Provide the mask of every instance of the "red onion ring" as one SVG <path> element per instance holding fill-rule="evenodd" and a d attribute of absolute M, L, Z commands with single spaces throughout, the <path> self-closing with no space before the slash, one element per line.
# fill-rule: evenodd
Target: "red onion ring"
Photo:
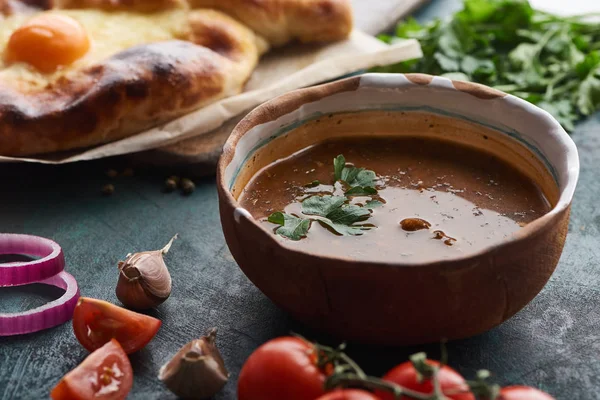
<path fill-rule="evenodd" d="M 0 313 L 0 336 L 6 336 L 36 332 L 41 330 L 50 328 L 64 323 L 68 321 L 72 318 L 74 310 L 80 295 L 76 280 L 68 273 L 63 271 L 56 275 L 36 283 L 40 283 L 55 286 L 64 289 L 65 293 L 58 299 L 34 309 L 18 313 L 4 314 Z"/>
<path fill-rule="evenodd" d="M 0 254 L 20 254 L 37 256 L 43 258 L 27 262 L 16 262 L 0 264 L 0 287 L 5 286 L 15 286 L 38 282 L 54 276 L 63 271 L 65 264 L 64 255 L 60 246 L 54 241 L 44 238 L 36 236 L 20 234 L 0 234 Z"/>

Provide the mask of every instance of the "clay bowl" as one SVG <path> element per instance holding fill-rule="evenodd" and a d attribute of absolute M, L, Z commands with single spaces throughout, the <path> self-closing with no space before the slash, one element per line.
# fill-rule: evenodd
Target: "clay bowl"
<path fill-rule="evenodd" d="M 517 313 L 540 292 L 555 269 L 562 251 L 567 231 L 570 207 L 579 172 L 578 154 L 573 141 L 548 113 L 522 100 L 487 87 L 419 74 L 368 74 L 286 94 L 258 107 L 237 125 L 225 146 L 218 168 L 218 187 L 221 219 L 226 241 L 235 259 L 248 278 L 274 302 L 302 322 L 343 339 L 385 344 L 414 344 L 468 337 L 491 329 Z M 239 206 L 236 197 L 251 177 L 261 168 L 276 160 L 327 138 L 363 135 L 412 135 L 417 134 L 465 143 L 493 152 L 526 173 L 540 185 L 554 206 L 550 212 L 520 230 L 510 238 L 475 254 L 454 259 L 427 263 L 382 263 L 324 256 L 295 249 L 258 224 L 248 212 Z"/>

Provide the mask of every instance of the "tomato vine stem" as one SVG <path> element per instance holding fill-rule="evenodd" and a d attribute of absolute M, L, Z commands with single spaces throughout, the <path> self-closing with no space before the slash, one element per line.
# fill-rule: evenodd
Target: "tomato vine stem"
<path fill-rule="evenodd" d="M 442 389 L 438 375 L 441 367 L 428 364 L 425 353 L 417 353 L 410 357 L 414 367 L 422 379 L 431 379 L 433 384 L 433 393 L 429 394 L 420 393 L 397 384 L 367 375 L 354 360 L 345 353 L 346 344 L 342 343 L 336 348 L 323 345 L 309 341 L 300 335 L 293 335 L 313 346 L 317 357 L 317 366 L 324 371 L 327 371 L 328 367 L 332 367 L 331 373 L 327 378 L 324 385 L 326 391 L 342 387 L 358 387 L 369 390 L 380 390 L 389 392 L 397 399 L 404 397 L 416 400 L 448 400 Z M 447 362 L 444 343 L 442 349 L 444 362 L 442 366 Z M 483 377 L 478 377 L 477 385 L 482 386 Z"/>
<path fill-rule="evenodd" d="M 394 397 L 399 399 L 401 396 L 405 396 L 415 400 L 442 400 L 446 398 L 440 398 L 434 395 L 428 395 L 416 392 L 396 384 L 372 377 L 361 377 L 355 374 L 348 373 L 339 375 L 333 374 L 327 379 L 325 385 L 326 390 L 330 390 L 341 387 L 359 387 L 372 390 L 383 390 L 392 393 Z"/>
<path fill-rule="evenodd" d="M 419 369 L 422 376 L 428 379 L 432 379 L 434 387 L 434 392 L 430 395 L 417 392 L 404 387 L 400 385 L 377 378 L 368 376 L 353 359 L 348 356 L 344 351 L 347 348 L 345 342 L 335 348 L 313 343 L 318 355 L 318 364 L 320 368 L 326 368 L 327 365 L 333 365 L 333 372 L 327 379 L 325 383 L 325 390 L 331 390 L 340 387 L 359 387 L 371 390 L 382 390 L 390 392 L 398 399 L 403 396 L 416 400 L 447 400 L 442 391 L 438 376 L 439 368 L 426 363 L 426 357 L 424 353 L 415 354 L 413 362 L 416 369 Z"/>

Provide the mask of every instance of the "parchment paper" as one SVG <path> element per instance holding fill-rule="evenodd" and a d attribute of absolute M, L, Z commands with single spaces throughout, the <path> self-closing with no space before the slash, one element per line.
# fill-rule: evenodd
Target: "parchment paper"
<path fill-rule="evenodd" d="M 265 56 L 247 84 L 244 93 L 224 99 L 165 124 L 122 140 L 83 150 L 65 153 L 24 158 L 0 156 L 0 162 L 29 162 L 51 164 L 60 164 L 139 152 L 171 144 L 185 139 L 214 131 L 228 121 L 265 101 L 291 90 L 319 83 L 374 66 L 390 64 L 409 59 L 417 58 L 422 55 L 418 42 L 411 40 L 389 46 L 366 34 L 354 30 L 349 40 L 325 45 L 298 45 L 285 47 Z"/>
<path fill-rule="evenodd" d="M 354 12 L 354 20 L 355 26 L 363 32 L 374 35 L 390 30 L 398 21 L 402 17 L 410 14 L 415 10 L 430 0 L 352 0 L 352 5 Z"/>

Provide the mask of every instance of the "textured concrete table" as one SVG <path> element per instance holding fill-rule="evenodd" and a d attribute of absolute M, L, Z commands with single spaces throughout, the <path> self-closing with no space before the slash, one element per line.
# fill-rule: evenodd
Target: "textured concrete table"
<path fill-rule="evenodd" d="M 166 258 L 174 280 L 173 297 L 151 314 L 163 320 L 163 327 L 147 348 L 131 357 L 135 374 L 134 386 L 129 398 L 146 400 L 173 398 L 156 378 L 159 367 L 184 344 L 213 326 L 219 327 L 219 345 L 232 375 L 231 380 L 217 399 L 234 399 L 237 376 L 244 361 L 255 348 L 269 339 L 293 331 L 334 345 L 336 340 L 314 334 L 293 321 L 259 292 L 240 271 L 228 252 L 220 228 L 215 185 L 211 178 L 198 183 L 198 190 L 190 197 L 161 193 L 162 180 L 170 171 L 143 174 L 115 179 L 116 192 L 111 198 L 99 195 L 100 187 L 109 181 L 102 172 L 109 167 L 123 168 L 118 159 L 101 162 L 54 168 L 40 166 L 0 165 L 0 231 L 32 233 L 53 238 L 64 246 L 69 271 L 79 280 L 82 294 L 115 302 L 114 288 L 117 278 L 117 261 L 130 252 L 161 248 L 174 233 L 181 234 Z M 479 337 L 448 343 L 450 363 L 470 377 L 478 368 L 487 368 L 496 373 L 500 384 L 521 383 L 539 387 L 551 393 L 558 399 L 600 399 L 600 270 L 600 181 L 600 114 L 579 125 L 573 136 L 581 152 L 582 174 L 574 202 L 569 236 L 559 267 L 547 286 L 533 302 L 505 324 Z M 70 323 L 41 333 L 0 339 L 0 400 L 47 398 L 50 388 L 88 354 L 76 341 Z M 389 349 L 350 344 L 349 352 L 372 374 L 381 374 L 413 352 L 425 350 L 435 357 L 440 356 L 437 346 Z M 23 288 L 0 290 L 0 313 L 27 309 L 59 296 L 59 291 Z M 437 0 L 419 14 L 424 18 L 447 14 L 457 1 Z"/>

